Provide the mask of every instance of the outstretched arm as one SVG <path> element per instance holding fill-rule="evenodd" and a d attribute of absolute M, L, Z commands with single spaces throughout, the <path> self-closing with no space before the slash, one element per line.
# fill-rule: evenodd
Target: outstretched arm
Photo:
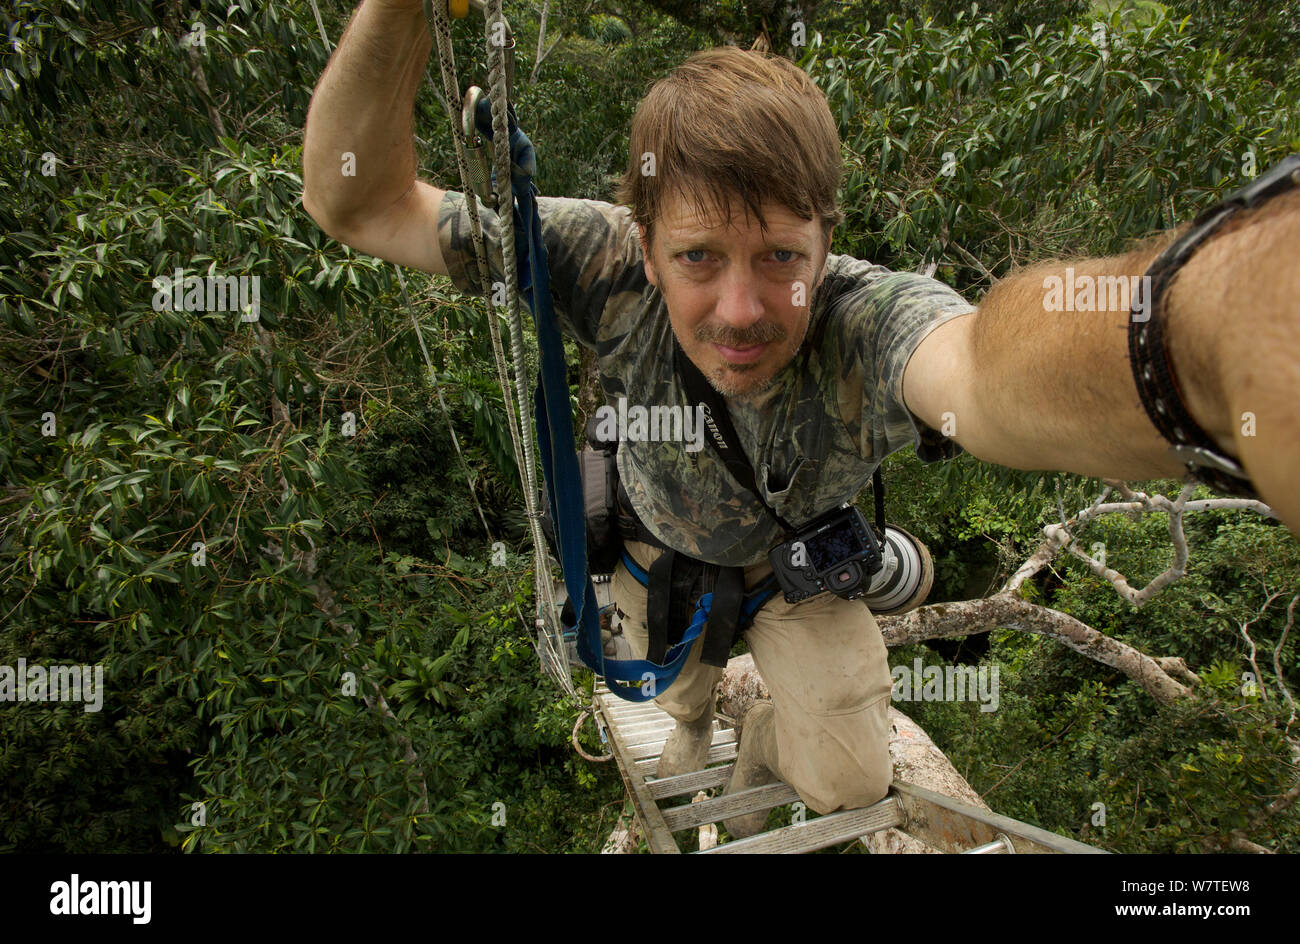
<path fill-rule="evenodd" d="M 437 238 L 436 219 L 444 191 L 415 178 L 416 160 L 412 139 L 414 103 L 432 44 L 420 0 L 366 0 L 354 15 L 313 94 L 305 127 L 303 156 L 304 208 L 330 236 L 360 251 L 436 274 L 447 274 Z"/>
<path fill-rule="evenodd" d="M 1127 334 L 1130 315 L 1126 305 L 1116 303 L 1112 277 L 1140 278 L 1169 237 L 1158 246 L 1120 257 L 1045 264 L 1011 275 L 993 287 L 974 314 L 953 320 L 930 333 L 913 355 L 903 381 L 907 406 L 932 427 L 949 434 L 977 458 L 1017 468 L 1066 470 L 1092 476 L 1123 479 L 1181 477 L 1183 471 L 1143 410 L 1129 364 Z M 1300 534 L 1300 495 L 1294 485 L 1300 462 L 1300 264 L 1300 192 L 1292 191 L 1239 215 L 1193 254 L 1169 289 L 1165 311 L 1171 362 L 1188 410 L 1226 454 L 1238 457 L 1261 495 L 1295 534 Z M 1084 276 L 1092 281 L 1092 311 L 1047 309 L 1077 306 Z"/>

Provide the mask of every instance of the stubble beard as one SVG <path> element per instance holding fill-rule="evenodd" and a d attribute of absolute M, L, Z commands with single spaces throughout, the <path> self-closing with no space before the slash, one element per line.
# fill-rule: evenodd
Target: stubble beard
<path fill-rule="evenodd" d="M 757 397 L 771 389 L 780 373 L 794 357 L 806 334 L 807 326 L 806 322 L 799 341 L 782 364 L 772 369 L 769 350 L 758 363 L 734 364 L 725 361 L 719 366 L 703 372 L 710 385 L 725 398 L 746 399 Z M 788 332 L 778 324 L 771 322 L 762 322 L 743 330 L 733 330 L 722 327 L 703 325 L 696 329 L 695 340 L 707 348 L 714 344 L 741 349 L 758 344 L 780 344 L 787 340 Z M 760 370 L 768 371 L 766 376 L 759 375 Z"/>
<path fill-rule="evenodd" d="M 706 374 L 706 378 L 714 389 L 726 399 L 743 399 L 758 396 L 772 387 L 776 375 L 750 380 L 749 377 L 759 365 L 753 363 L 743 365 L 726 365 Z"/>

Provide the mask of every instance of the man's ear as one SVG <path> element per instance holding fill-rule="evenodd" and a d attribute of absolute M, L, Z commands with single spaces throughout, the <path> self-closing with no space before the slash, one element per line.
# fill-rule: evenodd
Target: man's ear
<path fill-rule="evenodd" d="M 646 227 L 641 224 L 637 224 L 640 243 L 643 256 L 644 269 L 647 280 L 654 286 L 658 288 L 658 278 L 653 266 L 651 248 Z"/>

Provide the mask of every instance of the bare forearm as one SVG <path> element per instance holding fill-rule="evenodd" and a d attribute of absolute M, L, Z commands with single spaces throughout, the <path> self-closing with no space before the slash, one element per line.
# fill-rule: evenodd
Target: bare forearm
<path fill-rule="evenodd" d="M 1097 288 L 1103 276 L 1141 277 L 1161 246 L 1123 257 L 1039 266 L 1003 280 L 982 301 L 971 332 L 974 401 L 980 404 L 981 432 L 968 448 L 979 457 L 1025 468 L 1054 468 L 1114 478 L 1181 476 L 1182 470 L 1145 414 L 1132 377 L 1126 342 L 1130 313 L 1107 292 L 1104 300 Z M 1300 528 L 1300 508 L 1292 482 L 1300 459 L 1300 411 L 1295 392 L 1300 386 L 1300 274 L 1294 246 L 1300 245 L 1300 193 L 1290 193 L 1240 217 L 1199 249 L 1181 269 L 1168 293 L 1165 324 L 1172 367 L 1187 409 L 1223 452 L 1240 459 L 1265 501 L 1272 505 L 1294 531 Z M 1080 289 L 1092 279 L 1091 297 Z"/>
<path fill-rule="evenodd" d="M 420 4 L 367 0 L 357 11 L 314 91 L 305 128 L 303 161 L 304 204 L 315 219 L 345 229 L 360 215 L 379 213 L 393 204 L 414 186 L 416 162 L 412 139 L 415 96 L 432 46 Z"/>
<path fill-rule="evenodd" d="M 971 443 L 967 448 L 981 458 L 1023 468 L 1048 468 L 1116 478 L 1149 478 L 1176 475 L 1179 469 L 1141 406 L 1130 368 L 1127 337 L 1132 288 L 1159 251 L 1159 246 L 1127 256 L 1038 265 L 1008 277 L 996 284 L 980 304 L 973 328 L 971 357 L 975 400 L 980 406 L 988 441 Z"/>

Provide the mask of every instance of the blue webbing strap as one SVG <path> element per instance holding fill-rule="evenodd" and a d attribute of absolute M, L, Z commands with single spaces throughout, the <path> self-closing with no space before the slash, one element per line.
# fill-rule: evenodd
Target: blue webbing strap
<path fill-rule="evenodd" d="M 684 663 L 690 645 L 703 631 L 712 605 L 713 593 L 701 594 L 696 604 L 696 609 L 691 622 L 679 643 L 668 649 L 664 668 L 675 667 L 671 678 L 677 677 L 681 667 L 678 663 Z M 780 591 L 774 576 L 770 575 L 753 590 L 743 598 L 738 626 L 744 627 L 752 621 L 755 614 Z M 643 586 L 649 587 L 649 574 L 624 550 L 622 556 L 622 561 L 629 574 Z M 683 650 L 681 655 L 676 655 L 679 648 Z"/>
<path fill-rule="evenodd" d="M 662 693 L 679 673 L 690 648 L 685 636 L 679 653 L 662 666 L 646 660 L 606 660 L 603 655 L 598 604 L 588 570 L 584 504 L 573 428 L 563 344 L 553 311 L 546 252 L 535 197 L 538 191 L 532 180 L 537 168 L 532 144 L 518 126 L 513 106 L 507 108 L 512 168 L 513 220 L 519 268 L 519 288 L 534 317 L 541 363 L 534 413 L 544 479 L 554 515 L 555 538 L 566 589 L 575 613 L 578 655 L 584 663 L 604 678 L 611 692 L 629 701 L 647 701 Z M 475 116 L 476 129 L 490 141 L 493 137 L 490 104 L 485 96 L 479 103 Z"/>

